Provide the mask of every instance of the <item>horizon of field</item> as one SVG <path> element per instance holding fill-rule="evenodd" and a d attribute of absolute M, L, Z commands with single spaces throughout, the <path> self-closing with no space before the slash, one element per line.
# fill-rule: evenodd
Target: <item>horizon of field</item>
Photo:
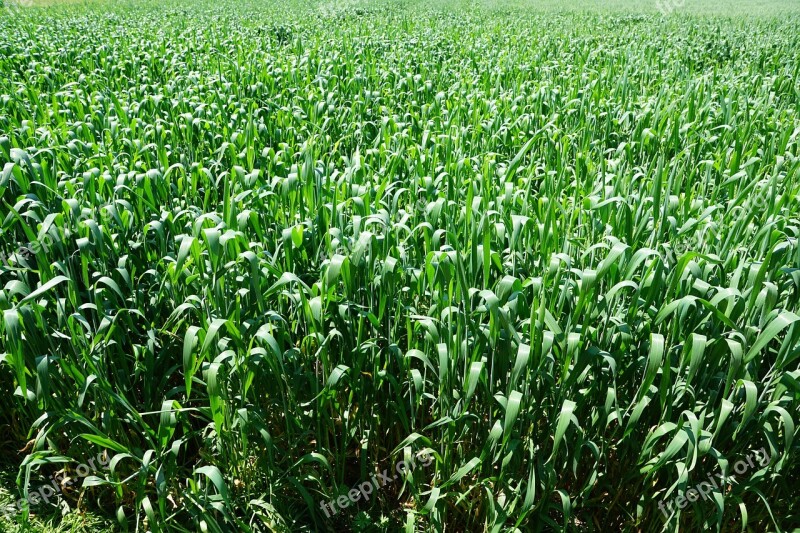
<path fill-rule="evenodd" d="M 527 12 L 576 13 L 625 13 L 659 15 L 665 18 L 673 16 L 746 16 L 760 18 L 800 12 L 800 0 L 723 0 L 719 1 L 705 0 L 404 0 L 400 2 L 393 0 L 314 0 L 299 9 L 313 11 L 318 9 L 333 10 L 345 10 L 356 7 L 368 8 L 401 3 L 410 10 L 421 9 L 441 9 L 456 12 L 463 12 L 478 9 Z M 163 2 L 158 0 L 5 0 L 9 3 L 21 2 L 26 6 L 58 8 L 59 7 L 109 8 L 113 9 L 149 6 L 165 9 L 196 5 L 192 0 Z M 242 6 L 263 5 L 262 0 L 240 0 Z M 282 2 L 288 6 L 294 6 L 292 2 Z"/>

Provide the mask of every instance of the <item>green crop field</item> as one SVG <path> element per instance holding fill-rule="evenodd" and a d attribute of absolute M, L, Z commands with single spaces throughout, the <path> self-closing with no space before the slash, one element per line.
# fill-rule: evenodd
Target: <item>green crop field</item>
<path fill-rule="evenodd" d="M 683 0 L 559 2 L 552 0 L 355 0 L 311 1 L 0 0 L 0 531 L 274 532 L 795 531 L 800 527 L 800 144 L 800 2 Z"/>

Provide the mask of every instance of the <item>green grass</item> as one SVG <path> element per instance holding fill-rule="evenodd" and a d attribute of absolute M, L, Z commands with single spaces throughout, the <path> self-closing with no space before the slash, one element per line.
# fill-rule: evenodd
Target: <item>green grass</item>
<path fill-rule="evenodd" d="M 800 407 L 800 17 L 794 4 L 762 3 L 757 18 L 744 16 L 752 3 L 706 4 L 693 0 L 664 18 L 653 5 L 611 2 L 560 7 L 551 2 L 203 2 L 98 2 L 37 7 L 0 15 L 0 386 L 5 401 L 0 414 L 5 477 L 0 478 L 0 503 L 27 497 L 58 474 L 83 481 L 62 489 L 58 506 L 40 505 L 0 521 L 1 530 L 78 531 L 531 531 L 660 530 L 791 531 L 799 527 L 797 414 Z M 435 458 L 333 516 L 320 506 L 423 451 Z M 737 476 L 682 508 L 661 509 L 718 473 Z M 769 463 L 733 472 L 739 460 L 763 448 Z M 80 475 L 80 466 L 105 452 L 111 465 Z"/>

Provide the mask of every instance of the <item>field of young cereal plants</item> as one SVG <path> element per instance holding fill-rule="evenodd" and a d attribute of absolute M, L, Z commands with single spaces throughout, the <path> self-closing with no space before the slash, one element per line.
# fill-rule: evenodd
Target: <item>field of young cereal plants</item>
<path fill-rule="evenodd" d="M 647 531 L 791 531 L 800 526 L 800 438 L 800 16 L 800 7 L 735 2 L 712 13 L 698 0 L 637 6 L 616 0 L 578 11 L 546 2 L 400 2 L 125 1 L 24 6 L 5 0 L 0 25 L 0 439 L 0 531 L 404 531 L 408 532 Z"/>

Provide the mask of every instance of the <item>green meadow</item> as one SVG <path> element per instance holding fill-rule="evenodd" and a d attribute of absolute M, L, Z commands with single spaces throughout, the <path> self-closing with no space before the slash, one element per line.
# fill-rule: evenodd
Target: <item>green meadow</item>
<path fill-rule="evenodd" d="M 797 480 L 800 473 L 800 182 L 800 2 L 685 0 L 557 2 L 553 0 L 325 1 L 0 0 L 0 532 L 278 532 L 793 531 L 800 527 Z"/>

